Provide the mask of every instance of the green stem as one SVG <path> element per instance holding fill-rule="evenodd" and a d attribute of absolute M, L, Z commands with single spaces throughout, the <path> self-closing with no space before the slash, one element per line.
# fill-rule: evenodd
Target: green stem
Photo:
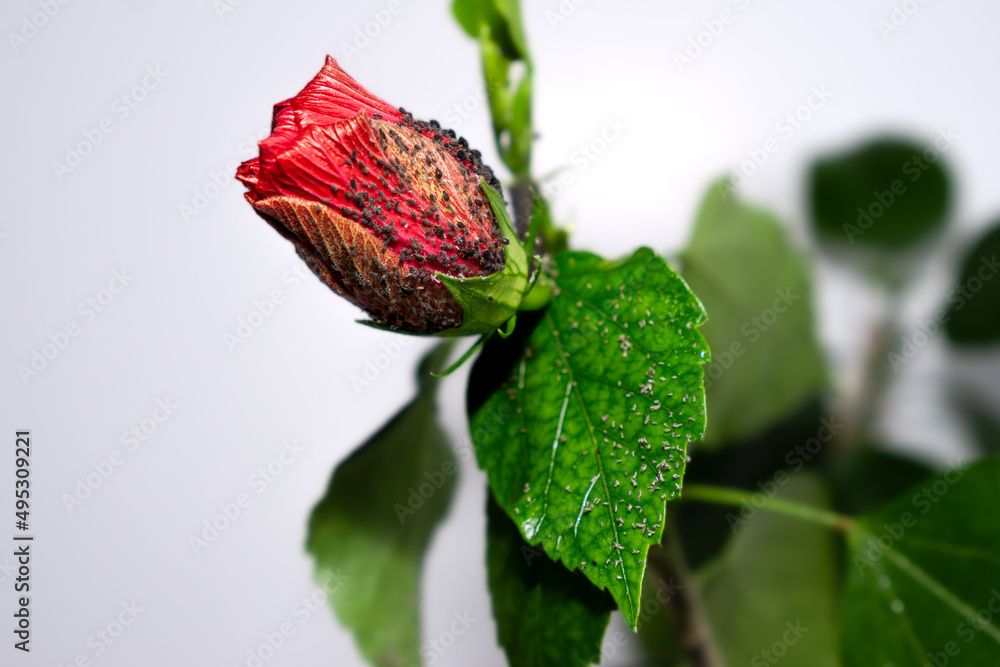
<path fill-rule="evenodd" d="M 893 373 L 888 357 L 894 342 L 901 337 L 899 324 L 902 305 L 899 290 L 891 287 L 884 291 L 882 297 L 886 302 L 886 306 L 872 334 L 865 362 L 863 380 L 858 400 L 854 405 L 853 416 L 838 443 L 850 449 L 869 444 L 877 435 L 875 430 L 884 395 L 892 383 Z"/>
<path fill-rule="evenodd" d="M 510 188 L 514 213 L 514 227 L 520 239 L 524 241 L 530 225 L 534 203 L 533 191 L 537 191 L 537 185 L 530 177 L 522 176 L 517 178 Z M 526 253 L 530 258 L 535 252 L 535 248 L 526 248 Z"/>
<path fill-rule="evenodd" d="M 854 530 L 854 521 L 850 517 L 810 506 L 769 496 L 761 505 L 759 498 L 763 493 L 703 484 L 686 484 L 683 489 L 682 499 L 734 506 L 746 505 L 779 514 L 818 524 L 846 533 Z"/>

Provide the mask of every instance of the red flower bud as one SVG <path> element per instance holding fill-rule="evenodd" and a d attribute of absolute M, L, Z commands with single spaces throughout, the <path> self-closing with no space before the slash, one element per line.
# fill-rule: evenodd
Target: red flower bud
<path fill-rule="evenodd" d="M 322 70 L 296 97 L 275 105 L 271 136 L 259 143 L 260 155 L 240 165 L 236 177 L 250 189 L 245 196 L 259 214 L 290 241 L 312 270 L 333 290 L 368 312 L 376 323 L 410 333 L 435 333 L 462 325 L 463 309 L 441 277 L 465 278 L 489 276 L 504 270 L 507 242 L 482 186 L 483 180 L 499 192 L 499 186 L 491 170 L 482 164 L 479 153 L 434 121 L 423 123 L 368 93 L 328 57 Z"/>

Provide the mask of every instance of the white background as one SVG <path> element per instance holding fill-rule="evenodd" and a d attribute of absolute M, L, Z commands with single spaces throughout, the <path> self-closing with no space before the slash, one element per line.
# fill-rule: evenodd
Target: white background
<path fill-rule="evenodd" d="M 356 392 L 350 379 L 399 337 L 352 324 L 360 313 L 310 276 L 296 284 L 292 272 L 303 267 L 290 246 L 252 212 L 231 172 L 268 128 L 272 104 L 295 94 L 332 54 L 363 86 L 421 118 L 461 118 L 456 129 L 498 167 L 481 90 L 476 45 L 459 31 L 444 0 L 402 1 L 386 27 L 370 23 L 389 3 L 244 0 L 220 13 L 219 3 L 55 2 L 47 19 L 36 0 L 6 0 L 0 10 L 0 71 L 3 83 L 0 244 L 0 444 L 0 541 L 12 532 L 13 432 L 28 427 L 33 435 L 33 650 L 29 657 L 11 649 L 12 558 L 0 554 L 0 664 L 69 665 L 79 653 L 102 667 L 146 665 L 247 665 L 247 653 L 286 620 L 297 632 L 265 665 L 361 665 L 352 639 L 323 608 L 304 623 L 291 609 L 315 588 L 303 547 L 307 514 L 322 495 L 333 467 L 413 394 L 412 368 L 428 341 L 414 341 L 371 385 Z M 737 166 L 776 132 L 776 122 L 805 102 L 815 85 L 834 94 L 749 180 L 743 195 L 782 214 L 803 244 L 803 173 L 809 157 L 889 128 L 928 137 L 949 126 L 961 136 L 948 155 L 959 181 L 957 232 L 942 244 L 952 256 L 999 210 L 996 121 L 999 5 L 983 0 L 909 2 L 916 11 L 898 31 L 885 36 L 877 25 L 894 11 L 889 0 L 642 2 L 527 2 L 525 19 L 536 62 L 536 174 L 567 168 L 575 183 L 556 197 L 556 212 L 573 225 L 575 245 L 615 256 L 644 243 L 669 253 L 681 248 L 709 181 Z M 432 542 L 424 584 L 425 638 L 440 637 L 458 612 L 478 619 L 435 665 L 500 665 L 482 567 L 484 478 L 468 463 L 447 522 Z M 936 340 L 904 371 L 886 427 L 887 441 L 938 456 L 965 451 L 964 433 L 943 411 L 945 345 Z M 822 264 L 819 321 L 842 387 L 854 378 L 849 356 L 877 305 L 847 272 Z M 195 555 L 188 540 L 242 491 L 253 503 L 206 549 Z M 726 8 L 736 17 L 691 64 L 679 69 L 673 57 Z M 231 350 L 223 339 L 276 289 L 284 300 L 246 342 Z M 247 480 L 294 439 L 305 450 L 259 495 Z M 116 449 L 125 461 L 72 512 L 63 500 Z M 90 637 L 134 600 L 144 611 L 99 657 Z M 928 271 L 909 312 L 916 319 L 946 291 L 950 274 L 943 264 Z M 168 398 L 179 406 L 134 452 L 120 438 Z M 71 322 L 81 329 L 36 376 L 23 378 L 19 371 Z M 463 439 L 463 372 L 447 384 L 443 409 L 456 442 Z M 610 120 L 625 128 L 601 155 L 581 169 L 575 151 L 595 139 Z M 70 149 L 88 141 L 105 118 L 113 127 L 70 173 L 56 173 Z M 80 304 L 103 296 L 116 270 L 133 277 L 90 322 Z M 156 86 L 139 90 L 149 67 L 166 74 Z M 202 209 L 185 221 L 182 206 Z"/>

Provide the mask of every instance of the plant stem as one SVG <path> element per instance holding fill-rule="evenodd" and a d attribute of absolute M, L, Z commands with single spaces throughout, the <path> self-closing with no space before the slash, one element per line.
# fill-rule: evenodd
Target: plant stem
<path fill-rule="evenodd" d="M 534 203 L 532 192 L 533 189 L 537 190 L 537 186 L 530 177 L 519 177 L 510 187 L 514 217 L 514 225 L 519 237 L 523 241 L 529 229 Z M 526 249 L 530 254 L 534 249 Z"/>
<path fill-rule="evenodd" d="M 649 553 L 649 565 L 657 570 L 664 581 L 678 581 L 676 592 L 668 599 L 677 634 L 690 667 L 725 667 L 717 648 L 704 606 L 700 588 L 696 577 L 687 564 L 673 513 L 667 516 L 664 542 L 660 548 L 651 549 Z"/>
<path fill-rule="evenodd" d="M 869 342 L 864 366 L 862 383 L 857 401 L 853 404 L 847 429 L 838 437 L 838 444 L 850 449 L 867 444 L 876 434 L 877 419 L 882 405 L 884 394 L 891 384 L 893 377 L 891 365 L 888 359 L 892 344 L 899 336 L 899 319 L 902 305 L 898 291 L 891 287 L 882 289 L 881 296 L 885 304 L 884 311 L 875 325 Z"/>
<path fill-rule="evenodd" d="M 779 514 L 822 525 L 846 533 L 854 530 L 854 522 L 850 517 L 807 505 L 772 497 L 767 498 L 762 505 L 757 498 L 762 493 L 702 484 L 689 484 L 684 486 L 682 499 L 706 502 L 725 505 L 738 506 L 746 505 Z"/>

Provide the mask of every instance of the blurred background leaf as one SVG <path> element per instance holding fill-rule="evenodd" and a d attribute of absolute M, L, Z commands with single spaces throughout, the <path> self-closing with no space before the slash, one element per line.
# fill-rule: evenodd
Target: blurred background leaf
<path fill-rule="evenodd" d="M 352 631 L 364 658 L 377 667 L 407 667 L 420 664 L 420 577 L 424 554 L 436 527 L 446 513 L 453 491 L 458 467 L 444 432 L 436 420 L 435 397 L 436 380 L 428 374 L 442 370 L 451 345 L 441 344 L 422 361 L 418 374 L 420 386 L 418 397 L 336 468 L 325 497 L 316 505 L 310 518 L 307 551 L 314 557 L 317 576 L 322 580 L 326 573 L 342 573 L 344 581 L 334 590 L 328 591 L 330 603 L 341 623 Z"/>
<path fill-rule="evenodd" d="M 997 407 L 991 405 L 989 400 L 976 392 L 966 388 L 956 388 L 952 397 L 952 405 L 972 433 L 976 447 L 981 456 L 991 456 L 1000 454 L 1000 418 Z"/>
<path fill-rule="evenodd" d="M 834 547 L 836 535 L 828 528 L 761 511 L 739 527 L 720 558 L 702 568 L 699 573 L 707 613 L 715 638 L 728 665 L 773 664 L 779 660 L 783 666 L 832 667 L 842 664 L 837 657 L 836 581 Z M 784 485 L 777 485 L 775 496 L 816 507 L 828 507 L 829 495 L 821 479 L 808 473 L 788 477 Z"/>
<path fill-rule="evenodd" d="M 782 664 L 812 667 L 832 667 L 842 664 L 838 658 L 836 535 L 828 528 L 761 511 L 738 525 L 735 533 L 729 528 L 727 545 L 717 557 L 696 569 L 697 580 L 711 634 L 726 665 L 759 665 Z M 689 665 L 678 641 L 674 609 L 658 611 L 643 617 L 640 631 L 647 657 L 656 665 Z M 777 497 L 824 508 L 830 500 L 823 481 L 816 475 L 804 473 L 786 477 L 774 492 Z M 682 592 L 686 582 L 657 580 L 658 571 L 650 567 L 644 586 L 647 601 Z M 725 512 L 739 514 L 739 508 L 723 507 Z"/>
<path fill-rule="evenodd" d="M 818 158 L 809 172 L 809 202 L 813 223 L 824 237 L 840 243 L 891 250 L 899 250 L 926 238 L 944 226 L 951 201 L 951 178 L 941 158 L 942 153 L 950 148 L 955 138 L 944 130 L 929 146 L 912 139 L 881 137 L 842 152 Z"/>
<path fill-rule="evenodd" d="M 848 536 L 847 581 L 842 612 L 843 634 L 842 646 L 845 664 L 891 664 L 901 667 L 922 667 L 927 664 L 970 666 L 1000 664 L 1000 531 L 992 508 L 1000 480 L 1000 458 L 991 458 L 964 469 L 954 469 L 925 480 L 888 505 L 857 520 L 856 527 Z"/>
<path fill-rule="evenodd" d="M 805 255 L 793 247 L 782 225 L 770 214 L 739 202 L 729 181 L 723 180 L 714 184 L 704 198 L 689 245 L 683 254 L 683 275 L 707 309 L 709 319 L 702 329 L 712 351 L 712 363 L 706 367 L 706 384 L 710 417 L 704 443 L 710 446 L 749 438 L 788 415 L 826 387 L 826 374 L 823 356 L 816 338 L 809 267 Z"/>
<path fill-rule="evenodd" d="M 833 491 L 834 507 L 838 512 L 853 516 L 874 511 L 930 475 L 933 471 L 925 464 L 873 445 L 869 445 L 835 453 L 825 466 L 825 473 Z"/>
<path fill-rule="evenodd" d="M 1000 264 L 997 259 L 1000 254 L 1000 223 L 985 233 L 968 251 L 962 263 L 958 278 L 946 304 L 949 309 L 946 330 L 952 342 L 961 346 L 979 346 L 1000 343 L 1000 280 L 996 279 Z"/>

